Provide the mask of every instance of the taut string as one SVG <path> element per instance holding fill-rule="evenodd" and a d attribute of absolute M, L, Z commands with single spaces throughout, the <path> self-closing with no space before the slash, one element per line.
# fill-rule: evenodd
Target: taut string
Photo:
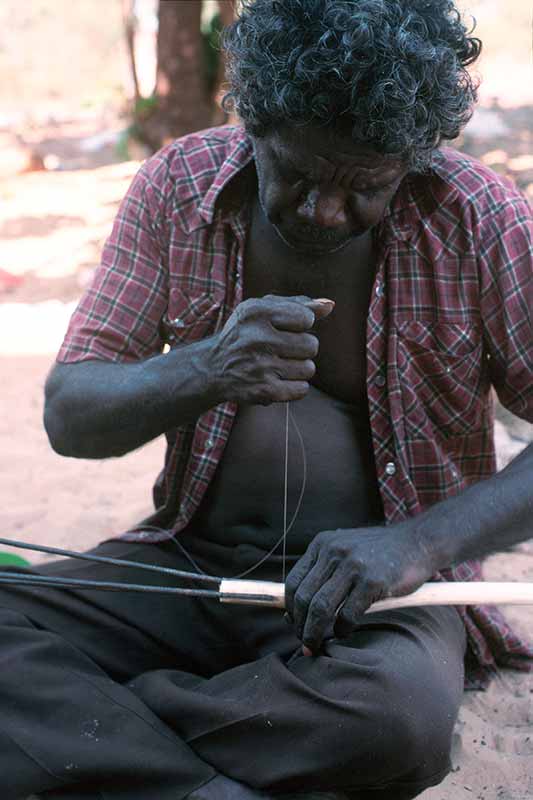
<path fill-rule="evenodd" d="M 285 584 L 286 570 L 286 552 L 287 530 L 288 495 L 288 471 L 289 449 L 289 417 L 290 413 L 289 408 L 289 402 L 286 400 L 285 407 L 286 411 L 285 416 L 285 441 L 284 464 L 284 487 L 283 510 L 283 538 L 282 561 L 282 583 Z"/>
<path fill-rule="evenodd" d="M 283 555 L 282 560 L 283 582 L 285 581 L 286 547 L 286 540 L 298 516 L 305 492 L 307 480 L 307 459 L 305 446 L 301 432 L 296 422 L 294 415 L 290 410 L 289 402 L 286 402 L 285 421 L 285 442 L 283 520 L 283 530 L 282 534 L 269 551 L 250 567 L 237 575 L 231 576 L 227 579 L 239 579 L 249 575 L 259 567 L 273 554 L 280 544 L 283 544 Z M 291 422 L 298 437 L 302 459 L 302 482 L 298 499 L 295 509 L 289 523 L 287 525 L 288 509 L 288 455 L 289 433 L 289 421 Z M 199 573 L 206 574 L 187 551 L 175 535 L 170 539 Z M 164 529 L 154 526 L 143 526 L 144 530 L 153 530 L 165 533 Z"/>

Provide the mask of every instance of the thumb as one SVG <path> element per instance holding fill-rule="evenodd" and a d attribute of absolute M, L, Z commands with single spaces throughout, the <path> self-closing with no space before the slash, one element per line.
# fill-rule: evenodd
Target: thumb
<path fill-rule="evenodd" d="M 322 319 L 328 316 L 335 309 L 335 301 L 325 298 L 318 298 L 307 301 L 304 305 L 314 312 L 316 320 Z"/>

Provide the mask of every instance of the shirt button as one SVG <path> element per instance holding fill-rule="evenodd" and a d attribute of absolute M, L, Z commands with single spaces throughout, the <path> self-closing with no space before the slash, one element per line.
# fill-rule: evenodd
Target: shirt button
<path fill-rule="evenodd" d="M 377 386 L 381 387 L 385 386 L 386 382 L 385 378 L 382 374 L 378 374 L 376 378 L 375 377 L 375 382 Z"/>
<path fill-rule="evenodd" d="M 377 297 L 382 297 L 384 293 L 384 288 L 382 284 L 380 283 L 378 283 L 375 290 L 375 293 Z"/>
<path fill-rule="evenodd" d="M 173 319 L 172 320 L 172 324 L 173 324 L 177 327 L 184 327 L 184 324 L 181 318 L 177 317 Z"/>
<path fill-rule="evenodd" d="M 396 472 L 396 465 L 392 462 L 388 462 L 385 466 L 385 473 L 389 476 L 393 476 Z"/>
<path fill-rule="evenodd" d="M 206 444 L 205 442 L 207 448 L 210 449 L 214 447 L 215 443 L 215 442 L 213 439 L 209 438 L 208 440 L 207 438 Z"/>

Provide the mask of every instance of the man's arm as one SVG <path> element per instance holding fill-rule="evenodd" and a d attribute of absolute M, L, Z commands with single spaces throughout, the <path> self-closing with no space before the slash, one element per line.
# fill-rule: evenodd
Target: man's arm
<path fill-rule="evenodd" d="M 416 537 L 426 543 L 431 556 L 431 562 L 435 569 L 442 569 L 465 560 L 482 558 L 492 553 L 503 550 L 533 537 L 533 444 L 531 444 L 504 469 L 496 475 L 470 487 L 460 494 L 434 506 L 411 521 Z"/>
<path fill-rule="evenodd" d="M 44 423 L 52 448 L 61 455 L 83 458 L 103 458 L 122 455 L 142 445 L 174 427 L 193 421 L 204 412 L 222 401 L 221 387 L 214 360 L 213 340 L 207 339 L 137 363 L 118 363 L 93 360 L 69 364 L 56 364 L 46 381 Z"/>
<path fill-rule="evenodd" d="M 309 332 L 317 319 L 327 316 L 334 306 L 333 302 L 302 297 L 287 298 L 269 296 L 259 299 L 247 300 L 238 306 L 219 333 L 209 338 L 136 363 L 92 361 L 56 365 L 47 380 L 45 392 L 45 426 L 53 448 L 62 455 L 86 458 L 101 458 L 123 455 L 166 431 L 195 420 L 209 408 L 226 401 L 267 404 L 298 399 L 306 394 L 315 369 L 313 360 L 318 350 L 318 340 Z"/>
<path fill-rule="evenodd" d="M 421 514 L 395 525 L 321 532 L 315 538 L 304 555 L 289 574 L 286 585 L 286 605 L 306 654 L 318 651 L 324 639 L 334 630 L 336 636 L 344 637 L 356 628 L 361 614 L 373 603 L 385 597 L 405 595 L 415 590 L 438 571 L 468 559 L 476 559 L 507 548 L 533 537 L 533 445 L 531 445 L 500 473 L 467 489 L 460 494 L 440 502 Z"/>

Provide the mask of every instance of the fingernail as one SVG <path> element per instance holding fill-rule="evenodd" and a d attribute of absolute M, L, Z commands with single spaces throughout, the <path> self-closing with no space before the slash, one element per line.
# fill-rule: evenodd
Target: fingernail
<path fill-rule="evenodd" d="M 313 655 L 313 653 L 310 649 L 305 646 L 302 646 L 302 652 L 304 656 L 308 657 Z"/>

